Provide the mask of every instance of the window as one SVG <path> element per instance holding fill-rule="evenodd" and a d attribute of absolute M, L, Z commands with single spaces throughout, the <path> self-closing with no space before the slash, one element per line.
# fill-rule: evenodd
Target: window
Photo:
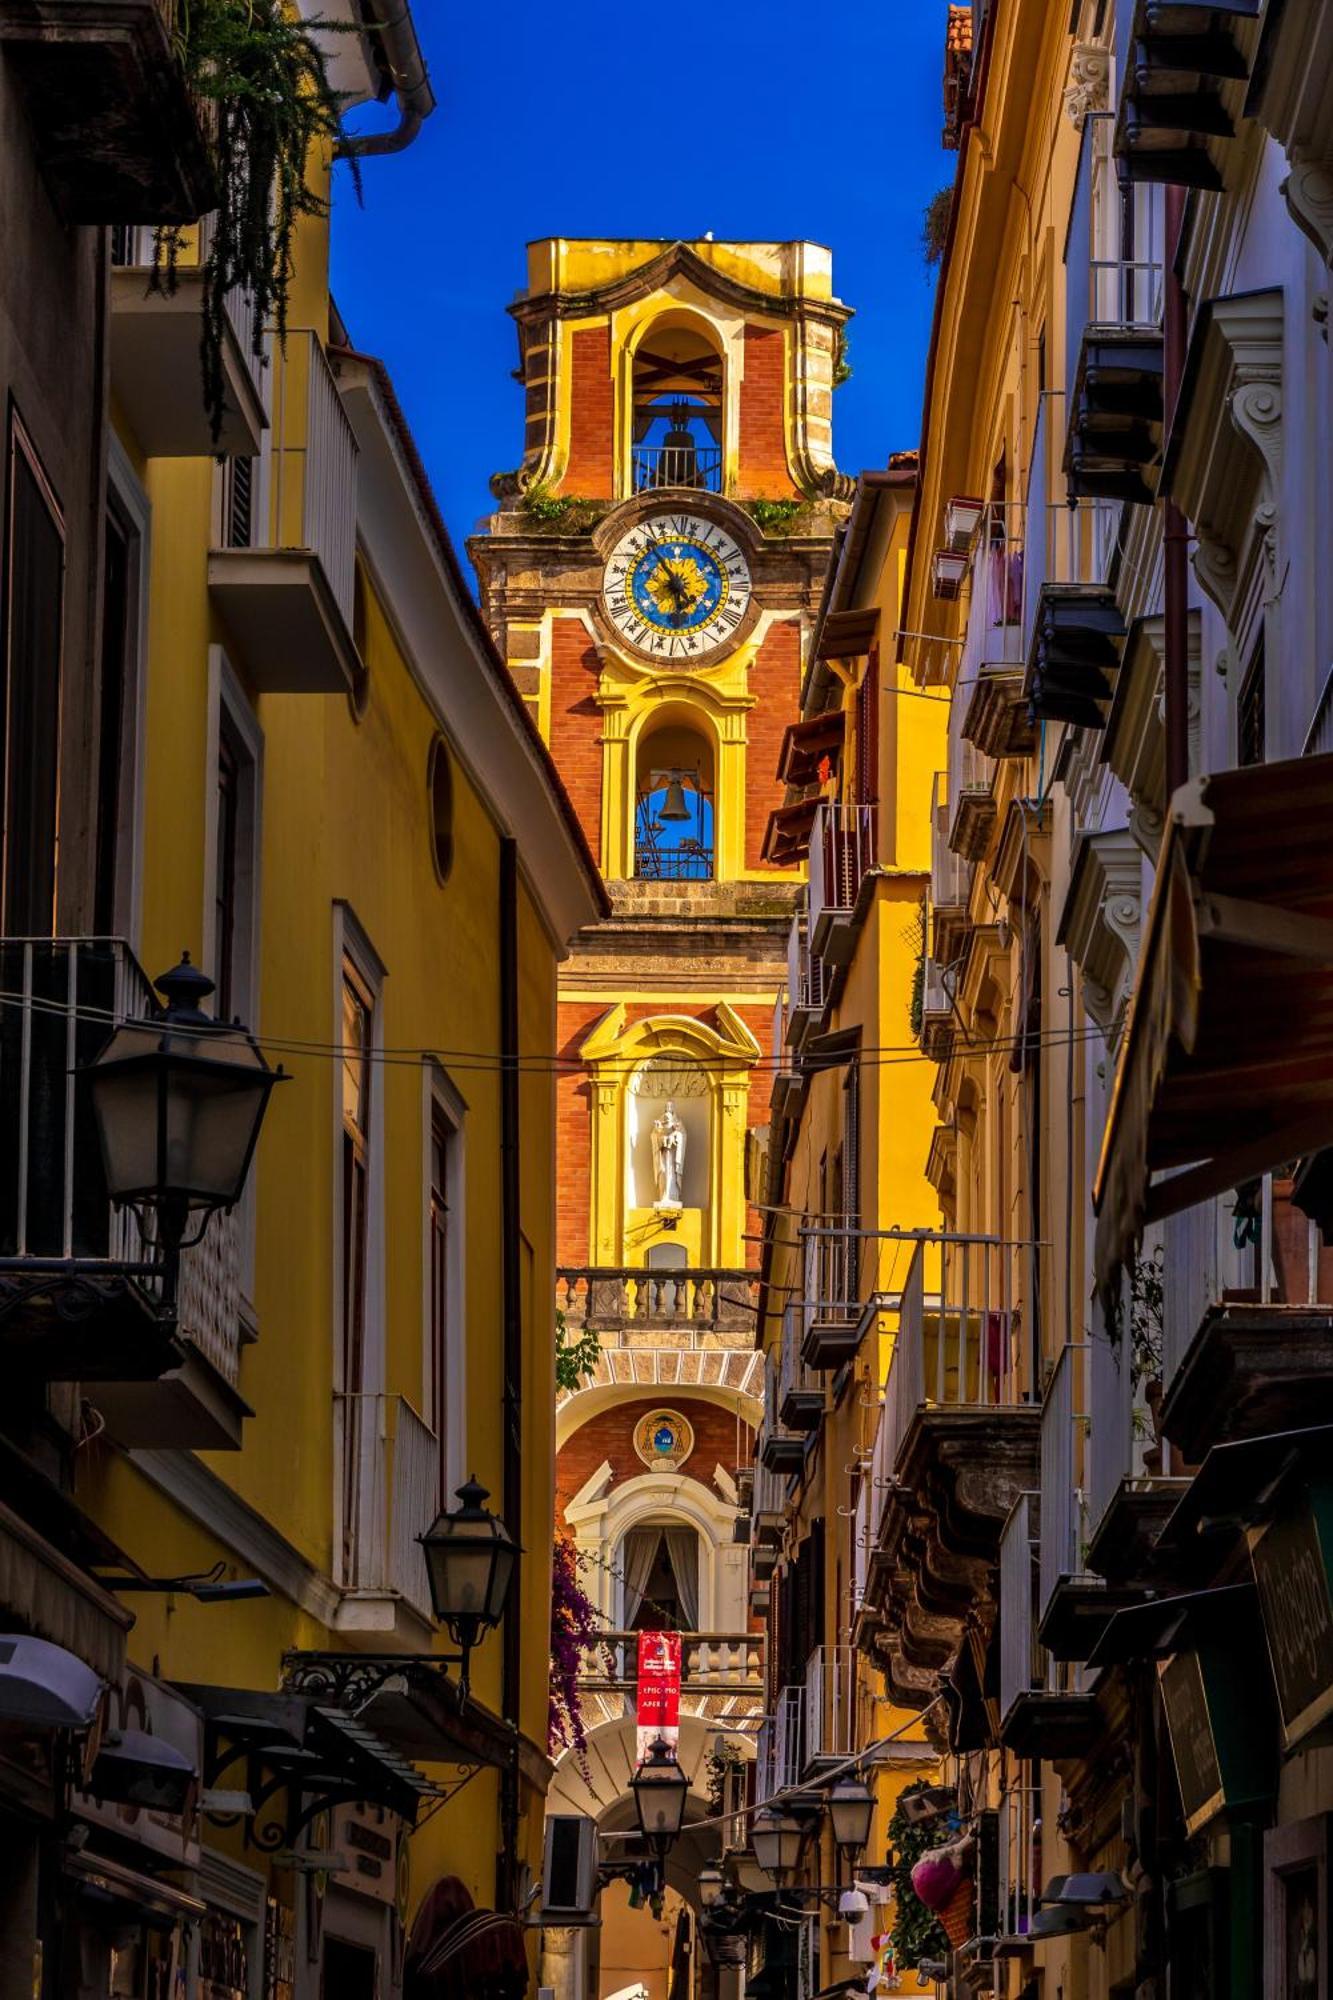
<path fill-rule="evenodd" d="M 713 879 L 716 871 L 715 795 L 712 744 L 685 711 L 677 715 L 667 711 L 639 741 L 637 760 L 633 869 L 636 878 L 649 880 L 702 881 Z"/>
<path fill-rule="evenodd" d="M 443 738 L 437 736 L 432 743 L 428 759 L 427 780 L 433 863 L 437 877 L 441 884 L 447 881 L 453 862 L 453 797 L 452 772 L 447 747 Z"/>
<path fill-rule="evenodd" d="M 5 560 L 3 712 L 0 716 L 0 753 L 3 775 L 3 870 L 0 874 L 0 924 L 8 935 L 50 935 L 55 925 L 58 832 L 61 683 L 63 635 L 64 528 L 60 509 L 21 422 L 14 416 L 10 425 Z"/>
<path fill-rule="evenodd" d="M 258 997 L 256 988 L 261 784 L 263 741 L 253 709 L 218 648 L 209 662 L 213 705 L 212 786 L 205 920 L 211 943 L 210 971 L 215 984 L 214 1011 L 218 1019 L 241 1018 L 252 1027 L 256 1024 Z"/>
<path fill-rule="evenodd" d="M 237 1010 L 234 977 L 237 918 L 236 902 L 239 774 L 234 750 L 224 734 L 219 744 L 216 775 L 216 844 L 214 934 L 215 1015 L 220 1020 L 230 1020 Z"/>
<path fill-rule="evenodd" d="M 223 470 L 222 491 L 223 520 L 222 527 L 223 546 L 230 548 L 248 548 L 254 542 L 255 458 L 234 457 L 227 460 Z"/>
<path fill-rule="evenodd" d="M 341 991 L 341 1256 L 342 1326 L 341 1382 L 346 1418 L 344 1425 L 342 1534 L 344 1580 L 355 1580 L 361 1486 L 359 1409 L 366 1382 L 367 1275 L 370 1205 L 370 1129 L 374 1011 L 373 994 L 349 957 L 343 958 Z"/>
<path fill-rule="evenodd" d="M 633 490 L 681 488 L 722 491 L 723 359 L 709 338 L 693 324 L 677 324 L 667 319 L 653 324 L 636 352 L 633 367 Z"/>
<path fill-rule="evenodd" d="M 138 561 L 138 538 L 114 505 L 106 512 L 103 580 L 101 672 L 100 677 L 94 928 L 99 935 L 113 935 L 120 929 L 120 886 L 124 824 L 124 780 L 129 768 L 127 732 L 129 699 L 134 677 L 135 573 Z"/>

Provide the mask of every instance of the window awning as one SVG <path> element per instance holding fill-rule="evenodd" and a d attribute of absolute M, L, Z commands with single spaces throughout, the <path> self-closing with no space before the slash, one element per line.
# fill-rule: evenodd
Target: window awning
<path fill-rule="evenodd" d="M 1269 1514 L 1290 1473 L 1307 1464 L 1327 1466 L 1333 1453 L 1333 1426 L 1324 1425 L 1296 1431 L 1277 1432 L 1212 1447 L 1163 1528 L 1156 1547 L 1162 1552 L 1186 1554 L 1199 1546 L 1200 1539 L 1226 1530 L 1234 1535 Z"/>
<path fill-rule="evenodd" d="M 841 751 L 844 742 L 846 715 L 841 708 L 791 724 L 785 732 L 780 753 L 777 775 L 780 782 L 796 787 L 820 782 L 820 765 L 827 758 L 831 764 Z"/>
<path fill-rule="evenodd" d="M 858 658 L 867 654 L 877 639 L 880 616 L 879 607 L 827 612 L 816 638 L 815 657 L 820 660 Z"/>
<path fill-rule="evenodd" d="M 1113 1615 L 1089 1655 L 1086 1667 L 1093 1671 L 1195 1649 L 1202 1635 L 1213 1634 L 1235 1620 L 1255 1628 L 1258 1612 L 1257 1592 L 1252 1584 L 1246 1583 L 1179 1595 L 1124 1609 Z"/>
<path fill-rule="evenodd" d="M 1180 789 L 1172 803 L 1139 959 L 1131 1016 L 1118 1061 L 1094 1191 L 1097 1282 L 1110 1284 L 1146 1224 L 1199 1203 L 1333 1140 L 1333 754 L 1219 772 Z"/>
<path fill-rule="evenodd" d="M 770 815 L 761 852 L 762 859 L 775 865 L 784 865 L 805 858 L 820 799 L 812 798 L 776 808 Z"/>

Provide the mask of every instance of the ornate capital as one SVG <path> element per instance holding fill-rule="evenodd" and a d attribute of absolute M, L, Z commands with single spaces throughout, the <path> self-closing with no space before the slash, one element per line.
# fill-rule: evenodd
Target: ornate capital
<path fill-rule="evenodd" d="M 1108 50 L 1095 44 L 1077 44 L 1072 53 L 1069 82 L 1064 93 L 1064 111 L 1075 129 L 1080 132 L 1089 113 L 1106 109 L 1109 95 L 1110 59 Z"/>

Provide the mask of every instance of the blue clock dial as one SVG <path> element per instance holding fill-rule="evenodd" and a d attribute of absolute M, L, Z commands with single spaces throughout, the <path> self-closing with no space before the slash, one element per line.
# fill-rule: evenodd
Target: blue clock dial
<path fill-rule="evenodd" d="M 658 629 L 692 633 L 707 625 L 728 599 L 729 580 L 713 553 L 696 542 L 677 539 L 651 543 L 636 559 L 629 576 L 629 592 L 643 619 Z"/>
<path fill-rule="evenodd" d="M 628 529 L 607 560 L 603 583 L 604 608 L 623 638 L 643 653 L 684 666 L 697 665 L 739 640 L 752 589 L 749 568 L 741 548 L 714 520 L 684 511 L 647 517 Z"/>

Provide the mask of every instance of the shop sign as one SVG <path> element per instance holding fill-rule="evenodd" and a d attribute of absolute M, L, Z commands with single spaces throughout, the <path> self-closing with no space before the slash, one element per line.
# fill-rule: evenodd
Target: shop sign
<path fill-rule="evenodd" d="M 1192 1835 L 1223 1807 L 1225 1798 L 1221 1767 L 1211 1722 L 1198 1653 L 1190 1652 L 1174 1656 L 1160 1668 L 1160 1685 L 1175 1760 L 1188 1834 Z"/>
<path fill-rule="evenodd" d="M 638 1636 L 636 1719 L 637 1723 L 636 1761 L 641 1763 L 653 1742 L 660 1738 L 674 1748 L 678 1743 L 681 1672 L 681 1637 L 677 1632 L 643 1631 Z"/>
<path fill-rule="evenodd" d="M 136 1730 L 161 1740 L 188 1758 L 197 1773 L 204 1767 L 204 1731 L 201 1713 L 172 1687 L 127 1665 L 120 1682 L 108 1692 L 103 1729 Z M 84 1820 L 107 1829 L 181 1866 L 198 1867 L 200 1859 L 199 1826 L 195 1809 L 178 1816 L 142 1806 L 100 1801 L 87 1792 L 76 1790 L 71 1795 L 71 1809 Z"/>
<path fill-rule="evenodd" d="M 1250 1534 L 1251 1557 L 1282 1719 L 1285 1748 L 1290 1749 L 1333 1713 L 1333 1608 L 1319 1520 L 1309 1494 L 1299 1492 L 1292 1507 Z"/>
<path fill-rule="evenodd" d="M 342 1864 L 332 1881 L 339 1890 L 351 1890 L 388 1905 L 396 1903 L 399 1877 L 399 1851 L 402 1823 L 398 1816 L 381 1807 L 349 1804 L 335 1808 L 333 1815 L 332 1848 L 342 1856 Z"/>

